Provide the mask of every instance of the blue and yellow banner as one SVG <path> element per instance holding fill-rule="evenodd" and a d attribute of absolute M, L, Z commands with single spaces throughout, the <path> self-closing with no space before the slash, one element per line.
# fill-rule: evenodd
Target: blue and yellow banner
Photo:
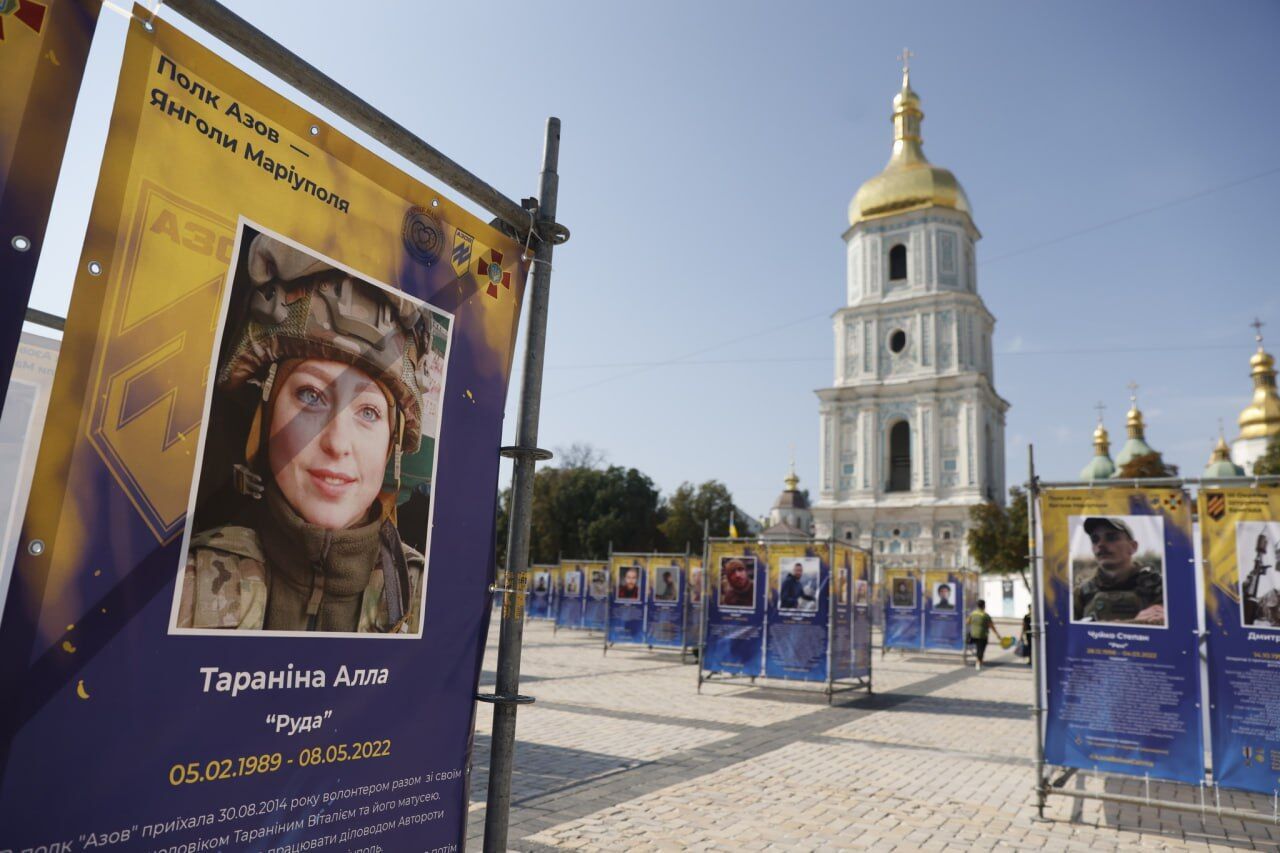
<path fill-rule="evenodd" d="M 924 607 L 924 649 L 963 651 L 966 640 L 964 631 L 966 610 L 970 605 L 965 594 L 966 589 L 963 573 L 939 570 L 931 570 L 924 573 L 923 603 Z"/>
<path fill-rule="evenodd" d="M 766 621 L 765 673 L 768 677 L 809 681 L 827 681 L 829 669 L 831 572 L 829 550 L 824 542 L 818 546 L 802 544 L 770 544 L 769 549 L 768 587 Z"/>
<path fill-rule="evenodd" d="M 709 543 L 705 608 L 705 641 L 702 667 L 708 671 L 753 676 L 761 675 L 763 670 L 765 592 L 767 581 L 770 549 L 761 542 L 740 541 L 714 541 Z"/>
<path fill-rule="evenodd" d="M 685 642 L 685 615 L 687 603 L 686 578 L 687 557 L 680 555 L 657 555 L 650 556 L 648 567 L 648 592 L 646 598 L 646 642 L 648 646 L 681 648 Z"/>
<path fill-rule="evenodd" d="M 582 625 L 584 629 L 602 631 L 606 628 L 609 602 L 611 597 L 611 586 L 609 574 L 609 563 L 605 561 L 594 561 L 576 560 L 562 565 L 569 565 L 583 572 L 585 580 L 585 597 L 583 602 Z"/>
<path fill-rule="evenodd" d="M 871 557 L 868 552 L 836 542 L 836 553 L 840 561 L 852 567 L 852 587 L 850 591 L 853 614 L 851 676 L 857 678 L 870 678 L 873 658 L 871 653 L 873 621 L 872 606 L 874 599 L 872 592 L 872 570 Z"/>
<path fill-rule="evenodd" d="M 703 563 L 701 557 L 689 558 L 686 594 L 687 601 L 686 614 L 685 646 L 693 648 L 700 647 L 702 643 L 703 627 L 703 603 L 705 579 Z"/>
<path fill-rule="evenodd" d="M 332 834 L 391 849 L 463 845 L 476 690 L 488 620 L 501 426 L 527 269 L 520 245 L 159 19 L 138 8 L 130 25 L 102 168 L 77 272 L 45 429 L 0 632 L 0 838 L 16 850 L 127 827 L 127 846 L 178 849 L 307 847 Z M 6 13 L 2 53 L 21 32 Z M 508 103 L 494 97 L 487 108 L 496 128 Z"/>
<path fill-rule="evenodd" d="M 556 582 L 556 565 L 537 564 L 532 566 L 530 572 L 530 583 L 526 616 L 532 620 L 550 620 L 556 618 L 554 613 Z"/>
<path fill-rule="evenodd" d="M 612 554 L 610 561 L 610 596 L 608 604 L 607 644 L 623 643 L 642 644 L 646 643 L 645 624 L 646 608 L 645 604 L 648 574 L 649 554 Z"/>
<path fill-rule="evenodd" d="M 1190 505 L 1184 492 L 1177 489 L 1099 489 L 1042 491 L 1040 498 L 1043 609 L 1045 630 L 1043 679 L 1047 702 L 1045 757 L 1050 764 L 1196 783 L 1204 779 L 1204 756 L 1200 706 L 1198 627 Z"/>
<path fill-rule="evenodd" d="M 918 571 L 910 568 L 893 568 L 884 570 L 884 649 L 918 650 L 922 648 L 922 617 L 921 584 Z"/>
<path fill-rule="evenodd" d="M 558 628 L 581 629 L 583 625 L 584 604 L 586 600 L 587 584 L 587 572 L 581 563 L 562 560 L 559 567 L 557 593 L 556 624 Z"/>
<path fill-rule="evenodd" d="M 1280 787 L 1280 728 L 1276 722 L 1277 699 L 1280 695 L 1280 489 L 1203 489 L 1199 495 L 1199 514 L 1204 564 L 1205 625 L 1207 633 L 1212 768 L 1215 781 L 1222 786 L 1270 794 Z"/>

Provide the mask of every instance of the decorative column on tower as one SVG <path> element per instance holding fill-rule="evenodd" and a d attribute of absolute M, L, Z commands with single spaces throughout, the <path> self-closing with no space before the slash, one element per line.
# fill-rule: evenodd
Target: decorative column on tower
<path fill-rule="evenodd" d="M 846 304 L 834 313 L 834 386 L 820 390 L 820 454 L 819 499 L 812 508 L 817 535 L 835 537 L 875 551 L 878 565 L 965 566 L 964 540 L 970 507 L 985 500 L 1004 500 L 1004 433 L 1007 404 L 994 390 L 991 338 L 995 320 L 978 294 L 974 243 L 980 238 L 965 191 L 950 171 L 930 163 L 922 150 L 922 101 L 910 84 L 909 53 L 904 51 L 901 88 L 892 102 L 893 145 L 887 166 L 859 188 L 850 206 L 846 243 Z"/>

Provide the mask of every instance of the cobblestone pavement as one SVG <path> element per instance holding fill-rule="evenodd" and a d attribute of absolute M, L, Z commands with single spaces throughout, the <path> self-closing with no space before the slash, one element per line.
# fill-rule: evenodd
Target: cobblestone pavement
<path fill-rule="evenodd" d="M 890 654 L 874 658 L 874 692 L 837 695 L 831 708 L 820 693 L 772 689 L 742 681 L 713 681 L 696 690 L 696 665 L 682 665 L 678 654 L 617 646 L 602 656 L 600 636 L 553 630 L 545 621 L 526 626 L 521 689 L 538 700 L 519 711 L 508 846 L 517 850 L 966 850 L 1019 849 L 1082 850 L 1280 850 L 1280 827 L 1270 820 L 1244 824 L 1212 814 L 1189 813 L 1052 796 L 1044 822 L 1035 820 L 1030 668 L 998 649 L 981 675 L 962 667 L 957 657 Z M 468 846 L 481 849 L 492 712 L 482 704 L 478 717 Z M 1145 796 L 1143 780 L 1093 778 L 1068 780 L 1066 787 Z M 1150 797 L 1200 802 L 1197 789 L 1152 783 Z M 1271 799 L 1223 793 L 1220 805 L 1272 812 Z M 496 659 L 496 618 L 481 683 L 492 684 Z"/>

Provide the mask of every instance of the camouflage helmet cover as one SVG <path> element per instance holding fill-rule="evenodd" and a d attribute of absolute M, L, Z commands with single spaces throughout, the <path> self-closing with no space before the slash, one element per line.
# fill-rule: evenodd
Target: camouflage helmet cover
<path fill-rule="evenodd" d="M 425 310 L 411 301 L 353 277 L 327 263 L 267 235 L 256 235 L 249 249 L 248 274 L 253 286 L 244 326 L 217 378 L 218 388 L 233 392 L 252 382 L 261 382 L 271 365 L 286 359 L 315 358 L 337 361 L 362 369 L 387 390 L 403 417 L 402 451 L 412 453 L 419 449 L 423 414 L 422 390 L 427 384 L 427 357 L 431 347 Z"/>

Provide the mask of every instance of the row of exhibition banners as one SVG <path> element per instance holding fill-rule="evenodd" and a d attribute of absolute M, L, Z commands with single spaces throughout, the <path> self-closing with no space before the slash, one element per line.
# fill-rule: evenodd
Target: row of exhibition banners
<path fill-rule="evenodd" d="M 821 540 L 766 544 L 753 539 L 708 540 L 705 559 L 678 554 L 613 553 L 607 561 L 565 560 L 557 565 L 534 565 L 528 581 L 527 618 L 553 621 L 560 628 L 603 631 L 606 645 L 631 644 L 680 649 L 700 648 L 702 669 L 711 673 L 822 682 L 870 678 L 872 605 L 871 555 L 852 546 Z M 943 573 L 943 581 L 960 587 L 959 576 Z"/>
<path fill-rule="evenodd" d="M 1210 763 L 1213 784 L 1275 796 L 1280 787 L 1280 488 L 1202 488 L 1198 495 L 1199 533 L 1192 525 L 1193 500 L 1183 488 L 1111 488 L 1047 489 L 1035 493 L 1043 654 L 1036 655 L 1038 682 L 1046 713 L 1043 760 L 1052 765 L 1205 784 L 1206 756 Z"/>
<path fill-rule="evenodd" d="M 703 560 L 683 554 L 617 554 L 608 560 L 563 560 L 558 564 L 534 564 L 528 579 L 527 618 L 552 622 L 557 628 L 606 632 L 608 642 L 686 649 L 702 646 Z M 888 568 L 880 585 L 862 578 L 851 581 L 852 606 L 879 607 L 880 615 L 872 611 L 872 623 L 884 622 L 883 648 L 907 651 L 964 651 L 966 615 L 978 598 L 978 573 L 967 570 Z M 776 556 L 769 582 L 774 622 L 791 612 L 816 613 L 821 609 L 816 595 L 829 586 L 820 558 L 807 556 L 791 565 L 781 565 L 790 555 Z M 501 593 L 495 593 L 495 606 L 501 605 Z"/>

